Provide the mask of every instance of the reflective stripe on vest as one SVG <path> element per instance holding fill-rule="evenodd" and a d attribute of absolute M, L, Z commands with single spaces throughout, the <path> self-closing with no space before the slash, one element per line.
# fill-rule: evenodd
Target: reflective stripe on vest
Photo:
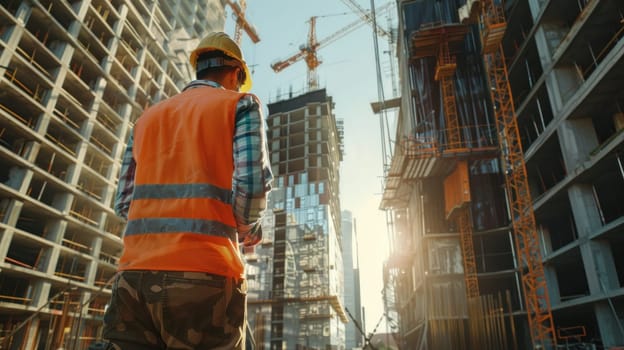
<path fill-rule="evenodd" d="M 227 225 L 219 221 L 200 219 L 176 218 L 142 218 L 138 219 L 132 219 L 128 221 L 126 229 L 126 235 L 131 235 L 149 233 L 162 233 L 185 232 L 215 235 L 227 238 L 231 240 L 236 240 L 236 228 Z M 150 199 L 170 199 L 203 198 L 215 199 L 227 204 L 231 204 L 232 200 L 232 195 L 230 189 L 225 189 L 209 184 L 151 184 L 137 185 L 134 190 L 133 195 L 133 200 Z"/>
<path fill-rule="evenodd" d="M 206 184 L 197 183 L 193 184 L 150 184 L 136 185 L 133 194 L 133 199 L 164 199 L 197 198 L 207 198 L 216 199 L 227 204 L 232 204 L 232 195 L 231 190 L 218 187 L 211 184 Z"/>
<path fill-rule="evenodd" d="M 172 218 L 143 218 L 128 221 L 126 229 L 126 236 L 149 233 L 169 233 L 182 232 L 206 234 L 228 238 L 234 242 L 236 239 L 236 229 L 217 221 L 198 219 Z"/>

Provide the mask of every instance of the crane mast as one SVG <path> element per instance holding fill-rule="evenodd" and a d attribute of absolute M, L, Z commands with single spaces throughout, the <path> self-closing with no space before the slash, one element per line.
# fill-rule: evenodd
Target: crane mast
<path fill-rule="evenodd" d="M 551 349 L 556 348 L 556 340 L 550 302 L 539 243 L 532 201 L 528 183 L 526 168 L 508 74 L 502 43 L 506 28 L 506 21 L 502 5 L 491 0 L 484 0 L 472 5 L 482 9 L 480 26 L 484 60 L 494 111 L 496 126 L 499 136 L 499 143 L 503 171 L 510 204 L 512 224 L 519 268 L 521 272 L 523 289 L 528 318 L 529 327 L 534 348 Z"/>
<path fill-rule="evenodd" d="M 308 67 L 307 78 L 309 86 L 311 90 L 318 88 L 318 77 L 316 69 L 320 64 L 320 59 L 319 61 L 316 50 L 319 45 L 316 38 L 316 32 L 315 28 L 316 22 L 317 17 L 311 17 L 309 22 L 310 26 L 308 37 L 308 47 L 306 47 L 306 51 L 305 60 Z"/>

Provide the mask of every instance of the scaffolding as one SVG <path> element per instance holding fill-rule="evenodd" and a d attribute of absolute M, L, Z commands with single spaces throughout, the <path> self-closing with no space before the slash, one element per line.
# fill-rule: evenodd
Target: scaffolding
<path fill-rule="evenodd" d="M 420 59 L 413 38 L 436 26 L 428 23 L 458 23 L 457 1 L 399 1 L 404 55 L 399 55 L 403 86 L 397 146 L 385 183 L 381 207 L 390 209 L 407 208 L 410 219 L 409 236 L 393 234 L 392 254 L 413 256 L 401 269 L 407 272 L 387 290 L 396 292 L 399 309 L 401 334 L 407 343 L 419 349 L 449 347 L 450 339 L 442 339 L 442 334 L 466 340 L 453 343 L 452 348 L 489 349 L 580 347 L 620 347 L 624 341 L 620 318 L 622 307 L 615 296 L 622 287 L 622 238 L 615 233 L 622 230 L 623 207 L 619 205 L 624 181 L 622 162 L 623 124 L 621 83 L 624 61 L 622 47 L 624 6 L 619 1 L 581 0 L 562 8 L 564 1 L 493 1 L 463 0 L 458 19 L 469 28 L 461 46 L 449 41 L 447 55 L 445 46 L 431 44 L 432 51 Z M 496 150 L 488 157 L 466 157 L 472 197 L 466 203 L 472 220 L 462 220 L 462 199 L 449 195 L 451 174 L 458 171 L 451 152 L 455 126 L 447 118 L 454 110 L 441 78 L 455 64 L 455 103 L 460 129 L 472 124 L 494 125 L 487 134 Z M 487 297 L 508 294 L 511 306 L 503 301 L 505 332 L 497 339 L 479 331 L 497 329 L 483 318 Z M 455 318 L 464 318 L 466 328 L 449 316 L 433 320 L 429 308 L 457 310 Z M 474 250 L 478 287 L 473 293 L 467 273 L 472 269 L 469 255 L 457 254 Z M 463 276 L 466 296 L 480 294 L 479 298 L 455 305 L 458 281 Z M 473 249 L 459 247 L 467 244 L 467 226 L 471 224 Z M 471 147 L 462 131 L 459 138 L 469 151 Z M 449 305 L 437 304 L 437 297 L 448 301 Z M 504 346 L 496 343 L 505 338 L 509 341 Z M 430 335 L 434 326 L 439 337 Z M 553 301 L 552 311 L 547 297 Z M 421 304 L 412 300 L 427 300 Z"/>

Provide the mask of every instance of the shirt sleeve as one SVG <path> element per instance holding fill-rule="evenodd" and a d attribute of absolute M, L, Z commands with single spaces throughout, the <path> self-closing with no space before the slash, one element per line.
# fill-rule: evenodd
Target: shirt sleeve
<path fill-rule="evenodd" d="M 273 178 L 268 157 L 265 128 L 260 103 L 254 95 L 246 95 L 237 103 L 235 132 L 233 144 L 234 149 L 233 208 L 240 242 L 247 246 L 252 246 L 260 242 L 262 232 L 259 225 L 267 204 L 267 196 L 270 191 Z"/>
<path fill-rule="evenodd" d="M 125 150 L 123 155 L 116 196 L 115 201 L 114 210 L 117 215 L 127 219 L 129 209 L 132 198 L 134 187 L 134 183 L 136 164 L 135 160 L 133 157 L 133 133 L 132 130 Z"/>

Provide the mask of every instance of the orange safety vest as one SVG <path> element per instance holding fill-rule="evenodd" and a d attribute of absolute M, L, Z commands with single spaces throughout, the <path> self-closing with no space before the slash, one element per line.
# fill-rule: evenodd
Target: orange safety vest
<path fill-rule="evenodd" d="M 120 261 L 120 270 L 151 270 L 204 272 L 237 278 L 243 277 L 243 264 L 238 251 L 236 224 L 232 207 L 233 146 L 236 106 L 243 94 L 228 90 L 210 87 L 199 87 L 188 90 L 150 108 L 139 118 L 134 128 L 133 155 L 137 165 L 134 179 L 135 186 L 128 214 L 128 221 L 124 237 L 124 251 Z"/>

